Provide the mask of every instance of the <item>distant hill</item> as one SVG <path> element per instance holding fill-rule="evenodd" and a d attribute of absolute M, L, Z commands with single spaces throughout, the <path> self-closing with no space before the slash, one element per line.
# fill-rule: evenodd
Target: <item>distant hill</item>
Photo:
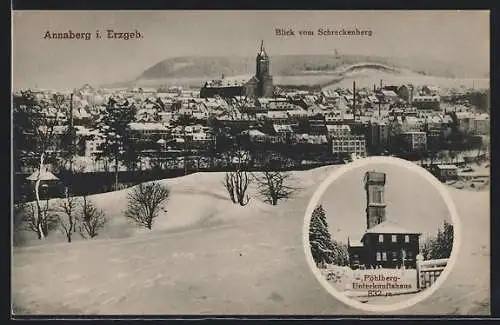
<path fill-rule="evenodd" d="M 373 69 L 380 69 L 396 73 L 400 70 L 408 70 L 421 75 L 451 78 L 489 78 L 489 72 L 481 69 L 452 64 L 440 61 L 424 59 L 407 59 L 362 55 L 276 55 L 271 57 L 271 72 L 275 77 L 314 76 L 320 76 L 336 75 L 347 66 L 361 63 L 368 64 L 378 64 L 386 67 L 369 66 Z M 205 80 L 213 78 L 219 78 L 222 74 L 229 76 L 252 75 L 255 70 L 255 58 L 250 56 L 246 57 L 240 56 L 187 56 L 183 57 L 171 58 L 162 61 L 148 68 L 133 81 L 116 83 L 114 87 L 121 87 L 133 85 L 138 86 L 156 86 L 171 83 L 176 80 L 181 84 L 198 85 Z M 278 77 L 277 83 L 281 83 Z"/>

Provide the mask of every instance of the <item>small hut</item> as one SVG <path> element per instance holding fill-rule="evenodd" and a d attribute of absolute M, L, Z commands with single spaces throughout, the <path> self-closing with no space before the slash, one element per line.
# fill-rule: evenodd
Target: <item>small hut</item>
<path fill-rule="evenodd" d="M 37 171 L 34 172 L 29 176 L 25 179 L 31 182 L 33 189 L 36 183 L 37 179 L 40 179 L 40 197 L 46 197 L 59 196 L 61 192 L 61 188 L 60 179 L 52 173 L 45 168 L 41 172 Z"/>

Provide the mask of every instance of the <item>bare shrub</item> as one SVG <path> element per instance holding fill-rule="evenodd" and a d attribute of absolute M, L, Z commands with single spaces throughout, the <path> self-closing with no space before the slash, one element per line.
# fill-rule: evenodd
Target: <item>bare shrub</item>
<path fill-rule="evenodd" d="M 263 197 L 265 201 L 273 205 L 277 205 L 279 200 L 291 197 L 297 189 L 288 185 L 288 184 L 292 175 L 288 172 L 280 171 L 265 171 L 255 176 L 258 186 L 258 190 L 259 194 Z"/>
<path fill-rule="evenodd" d="M 247 205 L 250 199 L 246 193 L 250 182 L 249 174 L 247 170 L 248 154 L 240 150 L 232 151 L 227 154 L 226 158 L 229 170 L 225 173 L 224 185 L 229 195 L 232 202 L 243 206 Z"/>
<path fill-rule="evenodd" d="M 151 229 L 155 218 L 157 217 L 161 206 L 168 198 L 170 193 L 169 189 L 165 186 L 155 182 L 153 182 L 148 184 L 142 183 L 135 187 L 128 196 L 128 206 L 125 212 L 126 217 L 134 221 L 137 225 Z"/>
<path fill-rule="evenodd" d="M 81 205 L 81 213 L 79 217 L 79 232 L 82 237 L 87 239 L 96 237 L 101 229 L 103 229 L 107 221 L 107 220 L 103 211 L 96 208 L 92 201 L 83 196 L 83 199 Z"/>
<path fill-rule="evenodd" d="M 226 172 L 224 185 L 233 203 L 237 203 L 242 206 L 247 205 L 250 199 L 246 192 L 250 183 L 250 179 L 247 171 L 241 170 L 236 170 L 238 171 Z"/>
<path fill-rule="evenodd" d="M 65 236 L 69 244 L 72 240 L 72 236 L 75 231 L 76 233 L 77 217 L 77 213 L 78 202 L 77 198 L 73 197 L 72 198 L 66 190 L 65 197 L 59 206 L 59 210 L 57 215 L 59 228 Z"/>
<path fill-rule="evenodd" d="M 20 229 L 33 232 L 37 234 L 38 239 L 43 239 L 48 235 L 49 231 L 57 228 L 58 222 L 57 217 L 54 212 L 50 207 L 48 198 L 43 206 L 38 202 L 36 203 L 31 203 L 25 204 L 21 213 Z"/>
<path fill-rule="evenodd" d="M 234 183 L 233 174 L 229 172 L 226 172 L 225 175 L 224 186 L 226 189 L 229 195 L 231 200 L 233 203 L 237 203 L 234 191 Z"/>

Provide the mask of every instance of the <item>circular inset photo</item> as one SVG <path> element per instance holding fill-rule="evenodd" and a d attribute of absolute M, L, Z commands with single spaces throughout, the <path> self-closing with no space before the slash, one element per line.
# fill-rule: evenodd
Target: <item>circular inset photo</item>
<path fill-rule="evenodd" d="M 314 194 L 306 210 L 303 237 L 306 257 L 313 273 L 326 290 L 338 299 L 353 307 L 369 311 L 389 312 L 409 307 L 431 295 L 446 278 L 455 261 L 460 241 L 460 222 L 454 205 L 445 186 L 431 174 L 416 164 L 402 159 L 389 157 L 371 157 L 352 162 L 337 169 L 321 184 Z"/>

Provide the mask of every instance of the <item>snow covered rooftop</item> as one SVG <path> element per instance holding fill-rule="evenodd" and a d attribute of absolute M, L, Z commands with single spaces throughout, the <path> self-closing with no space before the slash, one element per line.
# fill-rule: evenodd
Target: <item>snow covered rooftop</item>
<path fill-rule="evenodd" d="M 419 232 L 411 231 L 403 228 L 398 225 L 397 224 L 390 221 L 385 221 L 369 229 L 365 232 L 365 236 L 367 234 L 420 234 Z"/>
<path fill-rule="evenodd" d="M 443 165 L 438 165 L 437 168 L 440 169 L 457 169 L 457 166 L 456 165 L 448 164 L 441 164 Z"/>
<path fill-rule="evenodd" d="M 38 179 L 40 179 L 42 181 L 48 181 L 59 180 L 59 178 L 57 177 L 49 171 L 45 170 L 43 170 L 40 174 L 39 176 L 38 173 L 40 172 L 36 171 L 34 172 L 29 176 L 25 179 L 32 181 L 36 181 Z"/>
<path fill-rule="evenodd" d="M 352 247 L 362 247 L 364 246 L 362 242 L 360 241 L 353 240 L 349 240 L 349 246 Z"/>

